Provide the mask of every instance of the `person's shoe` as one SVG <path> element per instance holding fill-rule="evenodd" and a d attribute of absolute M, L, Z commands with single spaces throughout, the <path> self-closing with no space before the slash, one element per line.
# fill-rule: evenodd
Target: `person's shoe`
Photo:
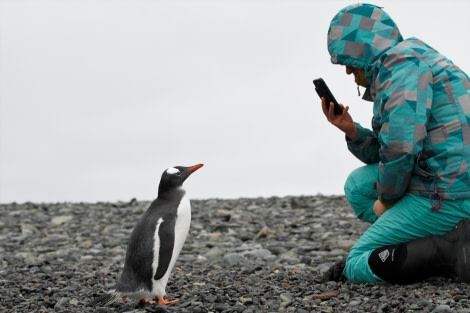
<path fill-rule="evenodd" d="M 459 281 L 461 282 L 470 283 L 470 219 L 465 219 L 458 223 L 454 229 L 450 232 L 443 236 L 443 239 L 454 243 L 458 248 L 457 256 L 453 266 L 453 271 Z"/>
<path fill-rule="evenodd" d="M 345 276 L 343 275 L 343 271 L 345 266 L 346 258 L 345 258 L 341 260 L 332 265 L 322 276 L 321 278 L 317 280 L 317 282 L 322 283 L 324 283 L 330 281 L 335 281 L 337 282 L 346 280 Z"/>

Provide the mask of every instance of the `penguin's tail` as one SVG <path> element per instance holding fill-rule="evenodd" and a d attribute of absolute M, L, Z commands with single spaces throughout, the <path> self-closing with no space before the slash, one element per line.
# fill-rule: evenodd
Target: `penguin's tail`
<path fill-rule="evenodd" d="M 104 294 L 94 299 L 88 303 L 87 304 L 86 306 L 97 306 L 95 305 L 103 306 L 107 305 L 113 302 L 118 298 L 121 297 L 120 293 L 115 291 L 111 291 L 109 292 Z"/>

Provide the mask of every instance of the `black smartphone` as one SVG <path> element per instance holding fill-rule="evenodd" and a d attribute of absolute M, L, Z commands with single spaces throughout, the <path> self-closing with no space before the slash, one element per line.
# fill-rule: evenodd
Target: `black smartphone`
<path fill-rule="evenodd" d="M 325 82 L 322 78 L 317 78 L 319 79 L 314 79 L 313 82 L 316 91 L 320 98 L 324 97 L 325 98 L 327 107 L 329 108 L 330 103 L 333 102 L 334 104 L 334 113 L 335 115 L 342 114 L 343 111 L 336 100 L 331 92 Z"/>

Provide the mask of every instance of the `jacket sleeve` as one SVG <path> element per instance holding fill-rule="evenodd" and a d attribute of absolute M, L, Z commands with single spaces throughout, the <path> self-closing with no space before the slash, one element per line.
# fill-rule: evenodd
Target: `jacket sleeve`
<path fill-rule="evenodd" d="M 379 162 L 379 152 L 380 144 L 376 135 L 373 131 L 362 127 L 360 124 L 356 123 L 355 124 L 358 130 L 358 136 L 353 142 L 346 137 L 347 146 L 349 151 L 360 160 L 366 164 L 370 164 Z"/>
<path fill-rule="evenodd" d="M 411 53 L 404 53 L 396 52 L 385 59 L 379 71 L 377 79 L 377 92 L 374 104 L 374 115 L 379 117 L 378 138 L 380 145 L 379 156 L 380 160 L 377 187 L 380 199 L 390 203 L 399 200 L 407 190 L 415 164 L 422 150 L 424 137 L 426 136 L 426 126 L 432 103 L 432 73 L 430 67 Z"/>

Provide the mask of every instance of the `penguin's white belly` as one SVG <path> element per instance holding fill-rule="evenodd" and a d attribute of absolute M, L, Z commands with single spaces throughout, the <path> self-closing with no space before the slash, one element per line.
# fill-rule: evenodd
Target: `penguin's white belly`
<path fill-rule="evenodd" d="M 163 277 L 158 280 L 153 280 L 152 290 L 152 294 L 158 296 L 165 296 L 165 289 L 171 272 L 183 246 L 190 228 L 191 216 L 191 207 L 189 198 L 185 195 L 182 199 L 178 207 L 177 214 L 177 218 L 175 223 L 174 236 L 174 246 L 171 259 L 167 270 Z M 153 277 L 158 267 L 160 240 L 158 234 L 159 228 L 164 219 L 160 219 L 157 223 L 154 241 Z"/>

